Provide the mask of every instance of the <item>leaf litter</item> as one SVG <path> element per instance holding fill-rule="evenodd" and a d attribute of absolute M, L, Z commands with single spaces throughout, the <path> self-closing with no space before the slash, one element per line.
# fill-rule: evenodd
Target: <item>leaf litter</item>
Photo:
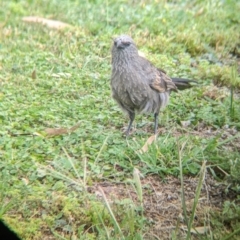
<path fill-rule="evenodd" d="M 48 28 L 55 29 L 61 29 L 69 27 L 71 27 L 71 25 L 63 22 L 61 21 L 48 19 L 36 16 L 26 16 L 28 17 L 24 17 L 23 16 L 22 21 L 29 23 L 36 23 L 41 24 L 48 27 Z"/>
<path fill-rule="evenodd" d="M 70 128 L 46 128 L 45 130 L 45 134 L 46 132 L 47 136 L 56 136 L 60 135 L 67 134 L 74 132 L 75 130 L 79 128 L 80 124 L 81 123 L 77 123 L 77 124 L 73 126 Z"/>

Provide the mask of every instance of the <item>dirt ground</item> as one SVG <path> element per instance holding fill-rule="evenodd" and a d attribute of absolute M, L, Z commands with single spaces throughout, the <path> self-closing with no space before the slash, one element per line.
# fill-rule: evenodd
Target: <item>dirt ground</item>
<path fill-rule="evenodd" d="M 150 223 L 149 232 L 145 235 L 145 239 L 162 239 L 160 240 L 170 239 L 175 230 L 177 233 L 176 239 L 185 239 L 187 230 L 187 226 L 184 222 L 181 199 L 181 188 L 180 179 L 172 176 L 163 179 L 157 176 L 148 176 L 141 180 L 143 191 L 143 199 L 144 215 Z M 220 183 L 216 182 L 209 174 L 206 174 L 203 184 L 201 193 L 197 207 L 193 226 L 198 232 L 202 234 L 211 228 L 209 219 L 211 212 L 218 211 L 222 208 L 223 203 L 228 199 L 232 199 L 235 197 L 233 192 L 225 193 L 226 186 L 224 186 Z M 99 191 L 99 187 L 103 190 L 109 202 L 113 204 L 117 200 L 128 198 L 132 199 L 133 203 L 140 204 L 135 190 L 131 185 L 104 183 L 100 183 L 92 189 L 99 198 L 101 198 L 101 192 Z M 187 210 L 187 215 L 190 216 L 195 196 L 195 193 L 199 179 L 190 177 L 184 177 L 185 198 Z M 193 228 L 192 239 L 199 239 Z"/>

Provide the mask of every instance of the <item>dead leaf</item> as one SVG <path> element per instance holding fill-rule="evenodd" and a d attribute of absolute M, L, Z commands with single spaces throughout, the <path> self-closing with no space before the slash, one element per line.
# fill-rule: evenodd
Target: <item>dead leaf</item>
<path fill-rule="evenodd" d="M 62 29 L 67 27 L 71 27 L 71 25 L 60 21 L 47 19 L 45 18 L 34 16 L 26 16 L 28 17 L 24 17 L 21 19 L 25 22 L 34 23 L 39 23 L 53 29 Z"/>
<path fill-rule="evenodd" d="M 204 8 L 200 8 L 195 15 L 196 17 L 202 15 L 204 12 L 205 11 Z"/>
<path fill-rule="evenodd" d="M 226 88 L 222 88 L 215 86 L 207 86 L 203 94 L 203 96 L 205 96 L 214 100 L 221 100 L 227 97 L 229 93 L 228 92 Z"/>
<path fill-rule="evenodd" d="M 80 126 L 80 122 L 78 123 L 77 124 L 73 126 L 69 129 L 71 133 L 72 132 L 74 131 Z"/>
<path fill-rule="evenodd" d="M 54 73 L 51 75 L 52 77 L 61 78 L 61 77 L 70 78 L 71 76 L 71 74 L 69 73 L 65 73 L 61 72 L 59 73 Z"/>
<path fill-rule="evenodd" d="M 200 226 L 200 227 L 191 228 L 190 232 L 194 234 L 204 234 L 209 231 L 209 227 L 204 226 Z M 187 231 L 188 231 L 188 229 L 185 225 L 183 228 L 182 226 L 182 230 Z"/>
<path fill-rule="evenodd" d="M 54 136 L 66 134 L 74 132 L 80 125 L 80 123 L 78 123 L 72 127 L 68 129 L 69 128 L 46 128 L 45 131 L 48 137 L 49 136 Z"/>
<path fill-rule="evenodd" d="M 36 70 L 33 70 L 32 74 L 31 75 L 32 79 L 36 79 Z"/>
<path fill-rule="evenodd" d="M 52 128 L 46 128 L 45 131 L 46 132 L 48 136 L 53 136 L 67 134 L 69 131 L 69 129 L 63 128 L 56 128 L 58 129 Z"/>
<path fill-rule="evenodd" d="M 154 140 L 155 142 L 157 135 L 152 135 L 152 136 L 148 138 L 144 145 L 139 151 L 139 153 L 142 153 L 140 154 L 144 153 L 148 151 L 148 146 L 152 144 Z"/>
<path fill-rule="evenodd" d="M 191 121 L 187 120 L 189 121 L 181 121 L 182 128 L 183 127 L 188 127 L 191 123 Z"/>
<path fill-rule="evenodd" d="M 29 184 L 29 180 L 26 178 L 22 178 L 22 180 L 26 186 L 27 185 Z"/>
<path fill-rule="evenodd" d="M 33 135 L 34 136 L 44 137 L 44 135 L 38 132 L 34 132 Z"/>
<path fill-rule="evenodd" d="M 12 29 L 8 27 L 9 28 L 3 28 L 2 32 L 5 37 L 8 37 L 12 35 Z M 1 26 L 0 25 L 0 27 L 1 27 Z"/>
<path fill-rule="evenodd" d="M 198 234 L 204 234 L 210 229 L 208 227 L 204 226 L 201 227 L 191 228 L 190 232 L 191 230 L 191 233 Z"/>

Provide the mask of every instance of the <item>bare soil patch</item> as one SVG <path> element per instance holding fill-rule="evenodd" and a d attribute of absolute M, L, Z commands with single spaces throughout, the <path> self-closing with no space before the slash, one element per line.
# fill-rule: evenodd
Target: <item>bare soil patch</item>
<path fill-rule="evenodd" d="M 170 239 L 174 231 L 178 228 L 177 232 L 178 234 L 177 239 L 185 239 L 187 227 L 184 222 L 181 198 L 181 190 L 180 179 L 172 176 L 168 176 L 164 180 L 158 176 L 148 176 L 141 180 L 143 188 L 143 196 L 144 214 L 150 224 L 148 233 L 145 235 L 145 239 Z M 212 212 L 220 211 L 223 205 L 224 201 L 236 198 L 236 196 L 234 192 L 225 193 L 226 186 L 215 181 L 208 173 L 205 178 L 197 208 L 193 226 L 200 231 L 206 229 L 210 230 L 211 227 L 209 217 Z M 95 186 L 89 191 L 94 192 L 101 200 L 101 194 L 98 187 L 102 188 L 109 202 L 114 206 L 114 201 L 129 198 L 136 204 L 140 204 L 135 190 L 131 185 L 123 184 L 115 184 L 107 182 L 95 184 Z M 190 215 L 194 200 L 198 182 L 198 178 L 186 176 L 184 179 L 185 198 L 188 216 Z M 197 235 L 193 235 L 193 239 L 198 239 Z"/>

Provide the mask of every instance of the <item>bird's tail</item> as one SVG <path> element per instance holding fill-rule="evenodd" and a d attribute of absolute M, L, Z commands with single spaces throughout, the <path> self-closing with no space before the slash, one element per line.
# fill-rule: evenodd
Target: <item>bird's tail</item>
<path fill-rule="evenodd" d="M 192 87 L 198 83 L 196 81 L 182 78 L 172 78 L 172 80 L 176 86 L 178 90 L 184 90 Z M 191 84 L 194 83 L 194 85 Z"/>

